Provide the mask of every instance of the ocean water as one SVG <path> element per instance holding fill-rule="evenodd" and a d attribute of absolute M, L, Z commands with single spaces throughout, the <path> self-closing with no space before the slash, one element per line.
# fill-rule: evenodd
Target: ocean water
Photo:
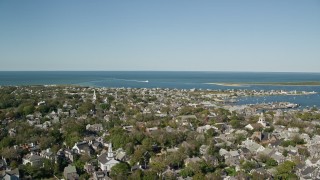
<path fill-rule="evenodd" d="M 320 92 L 320 86 L 280 86 L 258 85 L 253 85 L 242 87 L 214 85 L 209 83 L 224 83 L 259 82 L 292 82 L 315 81 L 320 81 L 320 73 L 283 73 L 253 72 L 187 72 L 181 71 L 177 72 L 153 71 L 26 71 L 2 71 L 0 74 L 0 86 L 14 85 L 47 85 L 51 84 L 64 85 L 76 85 L 98 87 L 153 88 L 202 89 L 219 89 L 224 90 L 228 89 L 271 90 L 284 90 L 311 91 Z M 292 102 L 302 104 L 306 106 L 311 106 L 315 105 L 320 107 L 320 100 L 319 93 L 315 95 L 308 95 L 296 97 L 290 96 L 262 97 L 259 98 L 255 97 L 251 99 L 240 99 L 239 103 L 269 102 L 282 101 L 286 100 Z"/>

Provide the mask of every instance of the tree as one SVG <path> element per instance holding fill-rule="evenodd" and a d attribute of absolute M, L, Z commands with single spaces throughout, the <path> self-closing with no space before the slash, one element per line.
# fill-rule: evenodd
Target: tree
<path fill-rule="evenodd" d="M 33 105 L 26 105 L 28 106 L 24 106 L 23 109 L 23 114 L 25 115 L 32 114 L 33 113 L 35 109 Z"/>
<path fill-rule="evenodd" d="M 0 149 L 5 147 L 9 147 L 13 146 L 15 142 L 13 138 L 9 137 L 4 137 L 0 142 Z"/>
<path fill-rule="evenodd" d="M 230 121 L 231 126 L 235 129 L 237 129 L 241 127 L 241 122 L 238 120 L 234 119 Z"/>
<path fill-rule="evenodd" d="M 41 136 L 39 140 L 40 148 L 41 149 L 43 150 L 48 148 L 52 146 L 52 145 L 55 141 L 54 137 L 48 136 L 50 137 Z"/>
<path fill-rule="evenodd" d="M 78 113 L 82 114 L 86 114 L 89 113 L 90 110 L 94 110 L 95 109 L 95 105 L 88 101 L 89 102 L 82 103 L 80 107 L 78 109 Z"/>
<path fill-rule="evenodd" d="M 131 142 L 131 138 L 125 130 L 124 130 L 120 127 L 115 127 L 110 130 L 111 137 L 110 135 L 111 138 L 112 139 L 110 139 L 114 148 L 116 149 L 121 147 L 124 148 L 127 143 Z"/>
<path fill-rule="evenodd" d="M 301 155 L 306 156 L 304 157 L 309 157 L 310 155 L 310 153 L 307 148 L 298 148 L 298 153 Z"/>
<path fill-rule="evenodd" d="M 18 154 L 17 150 L 13 148 L 6 147 L 1 150 L 1 155 L 5 158 L 11 160 L 17 160 L 18 158 Z"/>
<path fill-rule="evenodd" d="M 156 172 L 152 170 L 148 170 L 144 172 L 143 180 L 158 180 L 159 178 Z"/>
<path fill-rule="evenodd" d="M 169 164 L 170 167 L 175 169 L 179 169 L 183 164 L 183 161 L 186 157 L 186 155 L 182 153 L 181 154 L 178 150 L 178 152 L 174 152 L 169 154 L 170 155 L 167 155 L 166 161 L 167 163 L 165 164 Z"/>
<path fill-rule="evenodd" d="M 278 165 L 277 161 L 271 158 L 268 158 L 266 162 L 266 165 L 269 167 L 273 167 Z"/>
<path fill-rule="evenodd" d="M 121 162 L 115 165 L 111 168 L 111 172 L 110 174 L 113 180 L 114 179 L 128 179 L 126 178 L 129 172 L 130 172 L 130 168 L 129 164 Z"/>
<path fill-rule="evenodd" d="M 155 171 L 160 177 L 160 174 L 164 171 L 166 167 L 165 160 L 163 157 L 155 157 L 150 164 L 151 165 L 151 169 Z"/>
<path fill-rule="evenodd" d="M 234 142 L 236 144 L 242 144 L 240 143 L 246 139 L 246 136 L 243 134 L 236 134 Z"/>
<path fill-rule="evenodd" d="M 279 179 L 288 179 L 292 177 L 295 177 L 294 171 L 295 165 L 295 163 L 291 161 L 285 161 L 285 162 L 276 167 L 276 178 Z"/>
<path fill-rule="evenodd" d="M 105 110 L 109 110 L 111 106 L 110 104 L 105 103 L 101 103 L 100 106 L 101 109 Z"/>
<path fill-rule="evenodd" d="M 58 175 L 59 173 L 59 175 L 63 172 L 65 167 L 67 167 L 68 163 L 66 159 L 62 157 L 58 157 L 57 160 L 57 161 L 54 166 L 54 174 Z"/>
<path fill-rule="evenodd" d="M 195 174 L 192 178 L 194 180 L 201 180 L 205 179 L 205 177 L 203 173 L 199 173 Z"/>
<path fill-rule="evenodd" d="M 236 174 L 236 172 L 235 167 L 229 167 L 225 169 L 226 172 L 228 176 L 235 176 Z"/>
<path fill-rule="evenodd" d="M 142 180 L 143 178 L 143 171 L 141 169 L 137 169 L 139 170 L 136 170 L 132 173 L 131 174 L 128 178 L 130 180 Z"/>
<path fill-rule="evenodd" d="M 256 168 L 256 163 L 252 161 L 245 161 L 241 164 L 241 168 L 246 172 L 250 172 L 251 170 Z"/>
<path fill-rule="evenodd" d="M 183 178 L 192 177 L 194 174 L 193 170 L 189 167 L 186 167 L 180 171 L 180 174 Z"/>

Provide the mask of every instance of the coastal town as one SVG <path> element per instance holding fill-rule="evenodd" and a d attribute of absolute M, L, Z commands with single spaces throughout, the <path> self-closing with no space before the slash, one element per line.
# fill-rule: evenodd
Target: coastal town
<path fill-rule="evenodd" d="M 248 97 L 281 95 L 285 96 L 314 94 L 318 92 L 271 90 L 273 91 L 235 90 L 165 89 L 159 88 L 100 88 L 73 86 L 40 85 L 42 86 L 0 86 L 0 179 L 65 179 L 69 180 L 82 179 L 100 180 L 115 179 L 149 180 L 154 179 L 223 179 L 227 180 L 244 179 L 320 179 L 320 111 L 318 107 L 298 108 L 299 104 L 288 102 L 280 102 L 239 105 L 235 103 L 239 97 Z"/>

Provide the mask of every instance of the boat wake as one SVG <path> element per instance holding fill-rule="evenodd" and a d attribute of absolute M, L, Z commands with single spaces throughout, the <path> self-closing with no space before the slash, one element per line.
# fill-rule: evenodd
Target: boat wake
<path fill-rule="evenodd" d="M 249 87 L 251 86 L 247 84 L 243 84 L 231 83 L 205 83 L 203 84 L 212 85 L 222 86 L 231 87 Z"/>

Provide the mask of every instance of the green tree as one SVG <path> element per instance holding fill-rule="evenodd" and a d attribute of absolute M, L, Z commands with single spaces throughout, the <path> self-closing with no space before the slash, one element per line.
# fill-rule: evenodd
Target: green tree
<path fill-rule="evenodd" d="M 297 176 L 294 173 L 294 169 L 296 165 L 294 162 L 290 161 L 285 161 L 285 162 L 276 167 L 276 176 L 274 176 L 278 179 L 287 179 L 294 178 Z"/>
<path fill-rule="evenodd" d="M 230 121 L 231 126 L 235 129 L 237 129 L 241 127 L 241 122 L 238 120 L 234 119 Z"/>
<path fill-rule="evenodd" d="M 236 172 L 235 167 L 229 167 L 225 169 L 226 172 L 228 176 L 235 176 L 236 174 Z"/>
<path fill-rule="evenodd" d="M 137 169 L 139 170 L 136 170 L 130 174 L 131 175 L 127 178 L 130 180 L 142 180 L 143 178 L 143 171 L 141 169 Z"/>
<path fill-rule="evenodd" d="M 0 149 L 4 148 L 5 147 L 9 147 L 13 146 L 15 142 L 13 138 L 9 137 L 4 137 L 0 142 Z"/>
<path fill-rule="evenodd" d="M 101 103 L 100 106 L 101 109 L 105 110 L 109 110 L 111 106 L 110 104 L 105 103 Z"/>
<path fill-rule="evenodd" d="M 182 167 L 184 159 L 186 158 L 186 155 L 177 151 L 178 152 L 169 153 L 171 154 L 167 155 L 166 161 L 166 165 L 167 163 L 171 168 L 178 169 L 181 167 Z"/>
<path fill-rule="evenodd" d="M 255 162 L 251 161 L 244 161 L 241 165 L 241 169 L 242 169 L 246 172 L 250 172 L 251 170 L 256 168 L 257 164 Z"/>
<path fill-rule="evenodd" d="M 271 158 L 269 158 L 268 160 L 267 158 L 266 165 L 269 167 L 274 167 L 278 165 L 277 161 Z"/>
<path fill-rule="evenodd" d="M 86 114 L 89 113 L 90 110 L 94 110 L 95 109 L 95 105 L 88 101 L 89 102 L 82 103 L 78 109 L 78 113 L 82 114 Z"/>
<path fill-rule="evenodd" d="M 112 167 L 111 170 L 110 176 L 114 179 L 127 179 L 127 176 L 130 171 L 130 167 L 129 164 L 121 162 L 117 164 Z"/>
<path fill-rule="evenodd" d="M 189 167 L 186 167 L 180 171 L 180 174 L 183 178 L 192 177 L 194 174 L 193 170 Z"/>
<path fill-rule="evenodd" d="M 159 175 L 165 170 L 166 166 L 165 159 L 162 157 L 155 157 L 150 164 L 152 170 L 154 170 Z"/>
<path fill-rule="evenodd" d="M 18 160 L 19 155 L 17 151 L 17 150 L 12 147 L 11 148 L 7 147 L 4 148 L 0 150 L 1 154 L 0 152 L 1 156 L 2 156 L 7 159 L 12 160 Z"/>
<path fill-rule="evenodd" d="M 194 180 L 201 180 L 205 179 L 205 175 L 202 173 L 198 173 L 196 174 L 191 178 Z"/>
<path fill-rule="evenodd" d="M 310 155 L 310 153 L 307 148 L 299 148 L 298 151 L 299 154 L 305 156 L 305 157 L 309 157 Z"/>
<path fill-rule="evenodd" d="M 35 109 L 33 105 L 26 105 L 28 106 L 24 106 L 23 109 L 23 113 L 24 115 L 33 114 Z"/>
<path fill-rule="evenodd" d="M 143 180 L 158 180 L 159 178 L 156 172 L 152 170 L 148 170 L 144 172 Z"/>

